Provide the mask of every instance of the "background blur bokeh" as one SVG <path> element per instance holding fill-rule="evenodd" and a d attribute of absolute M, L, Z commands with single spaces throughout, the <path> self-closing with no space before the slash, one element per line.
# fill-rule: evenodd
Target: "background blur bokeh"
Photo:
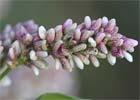
<path fill-rule="evenodd" d="M 87 1 L 79 1 L 77 0 L 73 1 L 67 0 L 69 1 L 63 0 L 59 1 L 48 1 L 42 0 L 34 1 L 28 0 L 22 1 L 14 0 L 10 2 L 9 8 L 7 14 L 3 17 L 1 18 L 0 23 L 0 30 L 2 31 L 3 27 L 8 23 L 13 24 L 13 25 L 20 21 L 28 20 L 29 19 L 33 19 L 40 25 L 44 25 L 48 28 L 53 27 L 64 22 L 67 18 L 71 18 L 75 21 L 79 23 L 83 21 L 84 16 L 89 15 L 92 19 L 101 17 L 106 16 L 110 18 L 116 18 L 119 29 L 122 34 L 140 41 L 139 32 L 139 2 L 137 1 L 102 1 L 91 1 L 93 0 Z M 91 65 L 86 67 L 84 71 L 77 70 L 80 77 L 80 82 L 81 86 L 80 88 L 79 95 L 81 98 L 110 99 L 137 99 L 139 96 L 139 46 L 137 46 L 134 53 L 133 54 L 134 58 L 134 62 L 132 63 L 128 63 L 124 58 L 123 60 L 117 59 L 117 64 L 113 67 L 108 64 L 107 61 L 101 61 L 101 65 L 100 68 L 95 68 Z"/>

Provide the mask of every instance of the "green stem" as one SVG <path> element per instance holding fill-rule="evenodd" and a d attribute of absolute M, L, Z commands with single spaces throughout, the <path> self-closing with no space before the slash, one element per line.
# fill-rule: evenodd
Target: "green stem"
<path fill-rule="evenodd" d="M 0 80 L 4 78 L 7 74 L 13 70 L 13 68 L 7 67 L 7 68 L 4 72 L 0 74 Z"/>

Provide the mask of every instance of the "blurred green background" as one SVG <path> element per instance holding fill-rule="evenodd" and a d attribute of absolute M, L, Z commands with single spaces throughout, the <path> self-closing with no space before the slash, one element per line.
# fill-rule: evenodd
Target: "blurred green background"
<path fill-rule="evenodd" d="M 117 24 L 120 28 L 119 32 L 129 37 L 133 38 L 137 40 L 140 40 L 139 35 L 139 2 L 137 1 L 103 1 L 91 1 L 93 0 L 87 1 L 75 1 L 68 1 L 64 0 L 58 1 L 49 1 L 41 0 L 35 1 L 27 0 L 23 1 L 13 0 L 11 6 L 11 7 L 8 11 L 7 15 L 1 20 L 1 31 L 7 23 L 13 24 L 13 25 L 20 21 L 28 20 L 29 19 L 33 19 L 40 25 L 45 25 L 47 28 L 54 27 L 58 24 L 62 24 L 67 18 L 71 18 L 75 21 L 79 23 L 83 21 L 84 16 L 89 15 L 93 19 L 95 19 L 101 17 L 106 16 L 110 18 L 116 18 L 117 22 Z M 99 68 L 95 68 L 91 65 L 86 67 L 84 71 L 79 71 L 81 85 L 80 92 L 80 97 L 83 98 L 107 99 L 137 99 L 139 96 L 139 47 L 137 46 L 134 53 L 133 54 L 134 58 L 134 62 L 132 63 L 128 63 L 124 58 L 123 60 L 117 59 L 117 64 L 113 67 L 108 64 L 107 61 L 101 61 L 101 67 Z"/>

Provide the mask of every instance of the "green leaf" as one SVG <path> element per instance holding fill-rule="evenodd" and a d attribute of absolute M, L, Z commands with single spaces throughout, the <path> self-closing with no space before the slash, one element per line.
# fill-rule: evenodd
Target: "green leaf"
<path fill-rule="evenodd" d="M 76 97 L 66 95 L 58 93 L 48 93 L 44 94 L 37 98 L 36 100 L 81 100 Z"/>

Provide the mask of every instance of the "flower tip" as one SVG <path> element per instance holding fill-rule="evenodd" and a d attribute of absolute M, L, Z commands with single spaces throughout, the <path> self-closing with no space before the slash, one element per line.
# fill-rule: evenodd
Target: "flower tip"
<path fill-rule="evenodd" d="M 91 24 L 91 18 L 89 16 L 85 16 L 84 22 L 86 27 L 86 28 L 90 28 Z"/>

